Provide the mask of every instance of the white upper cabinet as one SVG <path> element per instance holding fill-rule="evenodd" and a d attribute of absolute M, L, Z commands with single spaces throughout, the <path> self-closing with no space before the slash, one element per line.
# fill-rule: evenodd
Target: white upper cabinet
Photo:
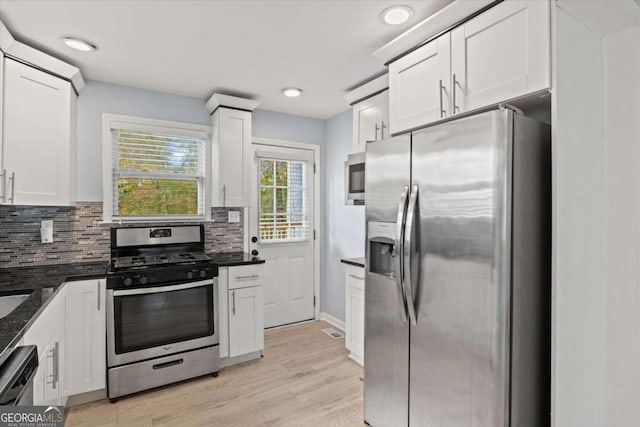
<path fill-rule="evenodd" d="M 502 102 L 542 90 L 550 87 L 550 3 L 545 0 L 505 0 L 456 28 L 395 61 L 389 65 L 389 72 L 391 133 L 396 134 L 460 113 Z"/>
<path fill-rule="evenodd" d="M 252 110 L 257 106 L 258 102 L 230 96 L 214 94 L 206 105 L 212 113 L 212 159 L 211 163 L 212 185 L 212 206 L 219 207 L 237 207 L 250 206 L 251 184 L 251 166 L 253 162 L 251 156 L 252 128 Z"/>
<path fill-rule="evenodd" d="M 21 205 L 70 205 L 75 202 L 76 146 L 75 136 L 76 96 L 70 82 L 5 57 L 4 63 L 3 99 L 2 112 L 3 117 L 2 140 L 2 169 L 7 172 L 0 180 L 0 203 Z"/>
<path fill-rule="evenodd" d="M 353 143 L 352 152 L 356 153 L 365 151 L 367 142 L 371 142 L 383 139 L 389 137 L 389 108 L 388 89 L 380 93 L 353 105 Z"/>
<path fill-rule="evenodd" d="M 391 133 L 396 133 L 409 129 L 446 117 L 450 115 L 450 79 L 451 51 L 450 34 L 446 33 L 437 39 L 432 41 L 394 62 L 389 65 L 390 107 Z"/>
<path fill-rule="evenodd" d="M 523 1 L 507 0 L 472 19 L 451 32 L 452 59 L 452 79 L 455 75 L 455 91 L 456 113 L 471 110 L 503 101 L 550 87 L 550 6 L 548 1 L 532 0 Z"/>

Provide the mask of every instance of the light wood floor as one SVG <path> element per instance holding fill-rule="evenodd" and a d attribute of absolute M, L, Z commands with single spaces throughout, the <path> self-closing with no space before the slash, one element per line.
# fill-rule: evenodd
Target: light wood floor
<path fill-rule="evenodd" d="M 223 369 L 217 378 L 209 376 L 124 398 L 113 404 L 106 400 L 68 409 L 66 426 L 187 426 L 329 426 L 333 427 L 352 426 L 363 426 L 362 408 L 363 370 L 348 358 L 343 339 L 333 340 L 320 330 L 330 326 L 324 322 L 313 322 L 265 332 L 264 358 Z"/>

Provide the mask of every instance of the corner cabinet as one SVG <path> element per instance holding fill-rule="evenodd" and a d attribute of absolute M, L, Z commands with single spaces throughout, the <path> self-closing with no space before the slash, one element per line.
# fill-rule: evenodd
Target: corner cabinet
<path fill-rule="evenodd" d="M 88 280 L 66 282 L 67 294 L 66 314 L 67 336 L 67 349 L 68 395 L 75 395 L 103 389 L 106 387 L 106 292 L 106 279 Z"/>
<path fill-rule="evenodd" d="M 76 109 L 77 97 L 70 82 L 12 59 L 4 58 L 2 106 L 2 164 L 0 180 L 0 203 L 20 205 L 70 205 L 75 202 L 76 182 Z"/>
<path fill-rule="evenodd" d="M 521 97 L 550 87 L 550 2 L 545 0 L 505 0 L 447 33 L 404 56 L 389 65 L 389 73 L 391 134 L 397 134 L 457 114 Z"/>
<path fill-rule="evenodd" d="M 222 367 L 259 357 L 264 347 L 264 304 L 263 293 L 262 264 L 249 265 L 230 267 L 223 267 L 219 269 L 218 283 L 220 354 Z"/>
<path fill-rule="evenodd" d="M 39 365 L 34 377 L 33 405 L 65 405 L 68 393 L 66 354 L 66 320 L 65 316 L 66 306 L 66 289 L 63 285 L 52 298 L 44 309 L 25 333 L 20 345 L 37 345 Z"/>
<path fill-rule="evenodd" d="M 345 334 L 345 346 L 350 352 L 350 358 L 360 365 L 364 365 L 364 319 L 365 297 L 365 287 L 364 268 L 351 265 L 345 264 Z"/>
<path fill-rule="evenodd" d="M 212 115 L 212 156 L 211 160 L 212 190 L 212 207 L 245 207 L 251 205 L 251 169 L 253 162 L 251 151 L 252 135 L 252 112 L 259 102 L 226 95 L 214 94 L 207 103 L 207 107 Z"/>
<path fill-rule="evenodd" d="M 389 97 L 388 89 L 359 102 L 353 105 L 353 144 L 352 153 L 364 152 L 366 148 L 366 143 L 380 140 L 390 136 L 389 127 Z"/>

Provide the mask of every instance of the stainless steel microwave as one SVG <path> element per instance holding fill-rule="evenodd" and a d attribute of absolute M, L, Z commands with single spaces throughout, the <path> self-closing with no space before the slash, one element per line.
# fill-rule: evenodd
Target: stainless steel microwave
<path fill-rule="evenodd" d="M 365 189 L 365 152 L 349 154 L 346 162 L 345 163 L 345 198 L 346 204 L 364 205 Z"/>

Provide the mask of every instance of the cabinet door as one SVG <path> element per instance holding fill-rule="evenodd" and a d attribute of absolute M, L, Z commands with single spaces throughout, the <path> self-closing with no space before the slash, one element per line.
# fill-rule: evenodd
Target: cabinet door
<path fill-rule="evenodd" d="M 508 0 L 494 7 L 452 31 L 452 72 L 455 76 L 455 99 L 458 113 L 493 104 L 540 90 L 548 88 L 550 84 L 550 22 L 549 1 L 532 1 Z"/>
<path fill-rule="evenodd" d="M 105 281 L 103 279 L 71 282 L 67 283 L 67 342 L 67 389 L 69 396 L 105 388 L 106 366 L 106 353 L 105 344 L 106 340 Z"/>
<path fill-rule="evenodd" d="M 358 363 L 363 364 L 364 350 L 364 269 L 360 267 L 350 266 L 345 266 L 346 278 L 345 276 L 346 299 L 345 316 L 346 322 L 346 338 L 347 348 L 351 353 L 350 357 Z"/>
<path fill-rule="evenodd" d="M 363 101 L 353 106 L 353 143 L 352 152 L 359 152 L 365 151 L 366 143 L 375 141 L 381 138 L 380 134 L 379 107 L 376 96 Z"/>
<path fill-rule="evenodd" d="M 229 357 L 229 319 L 228 302 L 229 300 L 228 295 L 228 268 L 223 267 L 219 269 L 218 284 L 218 296 L 219 306 L 218 319 L 219 341 L 220 339 L 219 348 L 219 354 L 220 358 L 224 358 Z"/>
<path fill-rule="evenodd" d="M 251 160 L 250 156 L 251 142 L 251 113 L 222 107 L 214 114 L 212 125 L 213 129 L 213 165 L 217 165 L 218 170 L 213 172 L 218 178 L 214 184 L 213 205 L 217 206 L 240 207 L 249 205 L 250 191 L 250 176 L 248 164 Z"/>
<path fill-rule="evenodd" d="M 247 288 L 237 289 L 229 291 L 229 356 L 232 357 L 263 350 L 264 346 L 263 294 L 262 296 L 262 286 L 256 286 Z"/>
<path fill-rule="evenodd" d="M 69 82 L 10 59 L 5 59 L 3 110 L 3 167 L 9 175 L 6 203 L 25 205 L 67 205 L 71 204 L 72 182 L 75 166 L 71 161 L 74 152 L 72 148 L 71 121 L 72 89 Z"/>
<path fill-rule="evenodd" d="M 432 122 L 449 115 L 449 110 L 451 52 L 450 35 L 447 33 L 389 65 L 389 84 L 390 130 L 393 134 Z"/>
<path fill-rule="evenodd" d="M 377 102 L 379 114 L 380 128 L 381 135 L 381 139 L 389 138 L 391 136 L 390 129 L 389 106 L 389 90 L 386 90 L 378 95 L 377 96 Z"/>

